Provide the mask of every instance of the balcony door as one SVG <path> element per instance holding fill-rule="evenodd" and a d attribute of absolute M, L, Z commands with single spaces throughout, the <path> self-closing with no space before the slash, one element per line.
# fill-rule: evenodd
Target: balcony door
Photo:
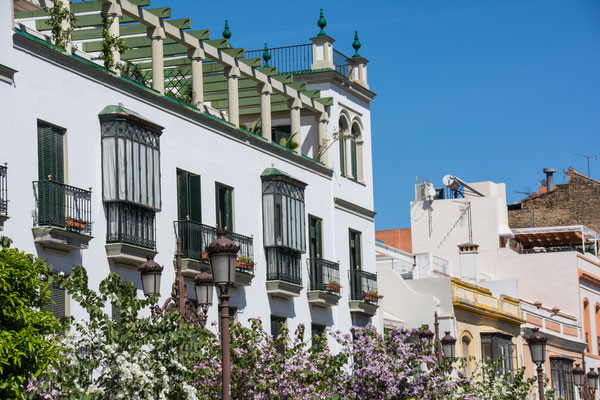
<path fill-rule="evenodd" d="M 323 258 L 322 245 L 322 221 L 320 218 L 309 216 L 309 256 L 311 264 L 310 266 L 311 270 L 310 276 L 312 281 L 311 283 L 311 287 L 316 288 L 320 288 L 323 283 L 323 278 L 322 263 L 315 259 Z"/>
<path fill-rule="evenodd" d="M 354 294 L 358 296 L 362 295 L 361 275 L 360 271 L 362 268 L 361 243 L 361 233 L 350 229 L 349 232 L 349 257 L 350 263 L 351 289 Z"/>
<path fill-rule="evenodd" d="M 181 241 L 181 249 L 184 257 L 190 257 L 199 259 L 202 257 L 203 245 L 202 229 L 200 225 L 202 220 L 201 209 L 201 182 L 200 175 L 195 174 L 182 170 L 177 170 L 177 200 L 178 218 L 179 222 L 177 223 L 178 237 Z"/>
<path fill-rule="evenodd" d="M 65 226 L 65 193 L 63 185 L 64 183 L 64 130 L 42 122 L 38 122 L 37 136 L 38 142 L 38 178 L 39 182 L 37 195 L 38 213 L 38 224 L 41 225 Z"/>
<path fill-rule="evenodd" d="M 233 220 L 233 216 L 232 197 L 233 188 L 217 183 L 215 188 L 216 192 L 216 216 L 217 228 L 222 229 L 226 228 L 230 232 L 234 232 Z"/>

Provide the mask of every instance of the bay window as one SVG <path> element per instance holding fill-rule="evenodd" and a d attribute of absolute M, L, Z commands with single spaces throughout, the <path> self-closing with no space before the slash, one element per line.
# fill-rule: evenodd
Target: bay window
<path fill-rule="evenodd" d="M 121 242 L 151 248 L 155 248 L 154 233 L 155 212 L 161 210 L 160 165 L 160 152 L 159 139 L 163 128 L 120 106 L 108 106 L 99 114 L 102 136 L 102 172 L 103 198 L 107 213 L 107 242 Z"/>
<path fill-rule="evenodd" d="M 301 284 L 301 271 L 300 264 L 301 254 L 306 251 L 305 217 L 304 192 L 305 184 L 274 168 L 269 168 L 262 173 L 261 177 L 263 184 L 263 236 L 267 259 L 267 280 L 279 280 L 296 284 Z"/>

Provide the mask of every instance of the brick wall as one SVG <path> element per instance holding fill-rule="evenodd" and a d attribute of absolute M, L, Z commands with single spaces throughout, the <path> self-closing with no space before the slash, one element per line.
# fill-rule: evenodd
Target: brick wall
<path fill-rule="evenodd" d="M 515 205 L 510 205 L 508 212 L 510 228 L 576 225 L 584 225 L 596 232 L 600 232 L 600 182 L 585 176 L 574 169 L 570 167 L 567 173 L 569 183 L 556 185 L 552 192 L 539 194 L 522 200 L 520 204 L 520 209 Z"/>
<path fill-rule="evenodd" d="M 411 228 L 404 228 L 402 229 L 398 229 L 384 230 L 376 231 L 375 235 L 377 239 L 381 240 L 387 245 L 407 252 L 412 253 Z"/>

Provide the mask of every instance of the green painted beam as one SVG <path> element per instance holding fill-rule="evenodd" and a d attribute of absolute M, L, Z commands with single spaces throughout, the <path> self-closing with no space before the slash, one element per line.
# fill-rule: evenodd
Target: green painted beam
<path fill-rule="evenodd" d="M 125 44 L 129 49 L 146 48 L 151 46 L 151 40 L 145 36 L 136 37 L 124 38 Z M 90 52 L 101 51 L 103 42 L 102 39 L 98 41 L 83 43 L 82 49 L 86 52 Z M 175 40 L 167 37 L 163 41 L 164 45 L 170 44 L 179 43 Z M 203 36 L 208 30 L 202 30 L 200 31 L 191 31 L 185 32 L 191 34 L 196 32 L 198 36 Z"/>
<path fill-rule="evenodd" d="M 102 27 L 87 29 L 77 29 L 73 31 L 72 36 L 74 40 L 102 39 Z M 140 23 L 136 24 L 120 24 L 120 34 L 124 36 L 138 34 L 143 34 L 147 32 L 147 26 Z M 187 18 L 185 19 L 168 20 L 169 23 L 181 29 L 191 29 L 191 19 Z M 202 34 L 209 38 L 209 30 L 196 31 L 199 32 L 206 32 Z"/>
<path fill-rule="evenodd" d="M 261 67 L 263 68 L 259 68 L 257 69 L 268 76 L 277 75 L 277 68 L 275 67 Z"/>
<path fill-rule="evenodd" d="M 320 96 L 320 90 L 314 89 L 310 90 L 303 90 L 302 93 L 303 94 L 310 98 L 319 98 Z"/>
<path fill-rule="evenodd" d="M 315 98 L 315 102 L 316 100 L 319 104 L 320 103 L 325 106 L 332 106 L 333 104 L 333 97 L 326 97 L 322 98 Z"/>
<path fill-rule="evenodd" d="M 260 111 L 260 107 L 248 107 L 246 108 L 240 108 L 239 112 L 240 116 L 251 115 L 260 115 L 261 109 Z M 289 111 L 289 109 L 286 104 L 276 104 L 271 106 L 271 111 L 274 112 Z"/>
<path fill-rule="evenodd" d="M 295 82 L 291 83 L 288 83 L 288 86 L 298 91 L 303 91 L 307 90 L 307 83 L 305 82 Z"/>
<path fill-rule="evenodd" d="M 216 92 L 220 91 L 227 92 L 227 84 L 225 81 L 215 82 L 207 82 L 204 78 L 204 92 Z M 245 89 L 252 89 L 256 94 L 257 83 L 249 79 L 239 79 L 238 86 L 241 91 Z"/>
<path fill-rule="evenodd" d="M 80 13 L 96 11 L 102 11 L 102 1 L 97 0 L 95 1 L 90 1 L 75 3 L 71 3 L 71 11 L 76 14 Z M 28 18 L 32 18 L 46 16 L 48 15 L 44 9 L 40 9 L 32 11 L 19 11 L 15 13 L 15 19 Z M 150 0 L 131 0 L 129 1 L 139 6 L 150 6 Z"/>
<path fill-rule="evenodd" d="M 236 59 L 245 57 L 245 49 L 243 48 L 226 48 L 228 49 L 223 49 L 222 51 Z"/>
<path fill-rule="evenodd" d="M 122 55 L 122 59 L 127 60 L 131 60 L 149 58 L 151 57 L 151 48 L 140 48 L 128 50 Z M 187 53 L 188 47 L 184 45 L 178 44 L 164 45 L 163 48 L 164 56 L 171 56 L 177 54 Z"/>
<path fill-rule="evenodd" d="M 100 13 L 96 14 L 84 15 L 77 16 L 76 23 L 77 28 L 96 26 L 102 25 L 102 17 Z M 170 7 L 160 7 L 162 8 L 148 9 L 145 10 L 163 19 L 171 17 L 171 11 Z M 36 30 L 41 31 L 50 30 L 49 19 L 45 19 L 41 20 L 36 20 Z M 133 18 L 123 15 L 120 20 L 121 23 L 137 22 Z"/>
<path fill-rule="evenodd" d="M 229 48 L 228 40 L 226 39 L 215 39 L 211 40 L 207 40 L 206 43 L 218 49 L 222 49 Z"/>
<path fill-rule="evenodd" d="M 293 83 L 293 75 L 289 74 L 285 74 L 283 75 L 276 75 L 272 78 L 286 84 Z"/>
<path fill-rule="evenodd" d="M 256 106 L 256 105 L 260 106 L 260 99 L 258 95 L 253 97 L 241 98 L 239 100 L 239 107 L 252 106 Z M 288 99 L 282 95 L 278 95 L 272 94 L 271 104 L 283 103 L 287 104 Z M 211 105 L 216 108 L 226 108 L 228 103 L 226 99 L 224 100 L 211 101 Z M 205 95 L 206 102 L 211 100 L 207 100 Z"/>

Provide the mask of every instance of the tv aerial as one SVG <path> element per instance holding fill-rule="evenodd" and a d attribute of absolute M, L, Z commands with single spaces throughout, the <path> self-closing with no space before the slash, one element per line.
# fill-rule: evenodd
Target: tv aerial
<path fill-rule="evenodd" d="M 572 154 L 574 155 L 586 158 L 587 162 L 587 168 L 588 172 L 587 176 L 590 177 L 590 160 L 592 160 L 594 161 L 598 159 L 598 157 L 594 155 Z"/>
<path fill-rule="evenodd" d="M 465 198 L 465 188 L 470 193 L 474 194 L 480 197 L 484 197 L 484 195 L 475 189 L 470 186 L 465 182 L 459 178 L 448 174 L 444 176 L 442 180 L 445 186 L 449 189 L 450 193 L 450 198 Z"/>

